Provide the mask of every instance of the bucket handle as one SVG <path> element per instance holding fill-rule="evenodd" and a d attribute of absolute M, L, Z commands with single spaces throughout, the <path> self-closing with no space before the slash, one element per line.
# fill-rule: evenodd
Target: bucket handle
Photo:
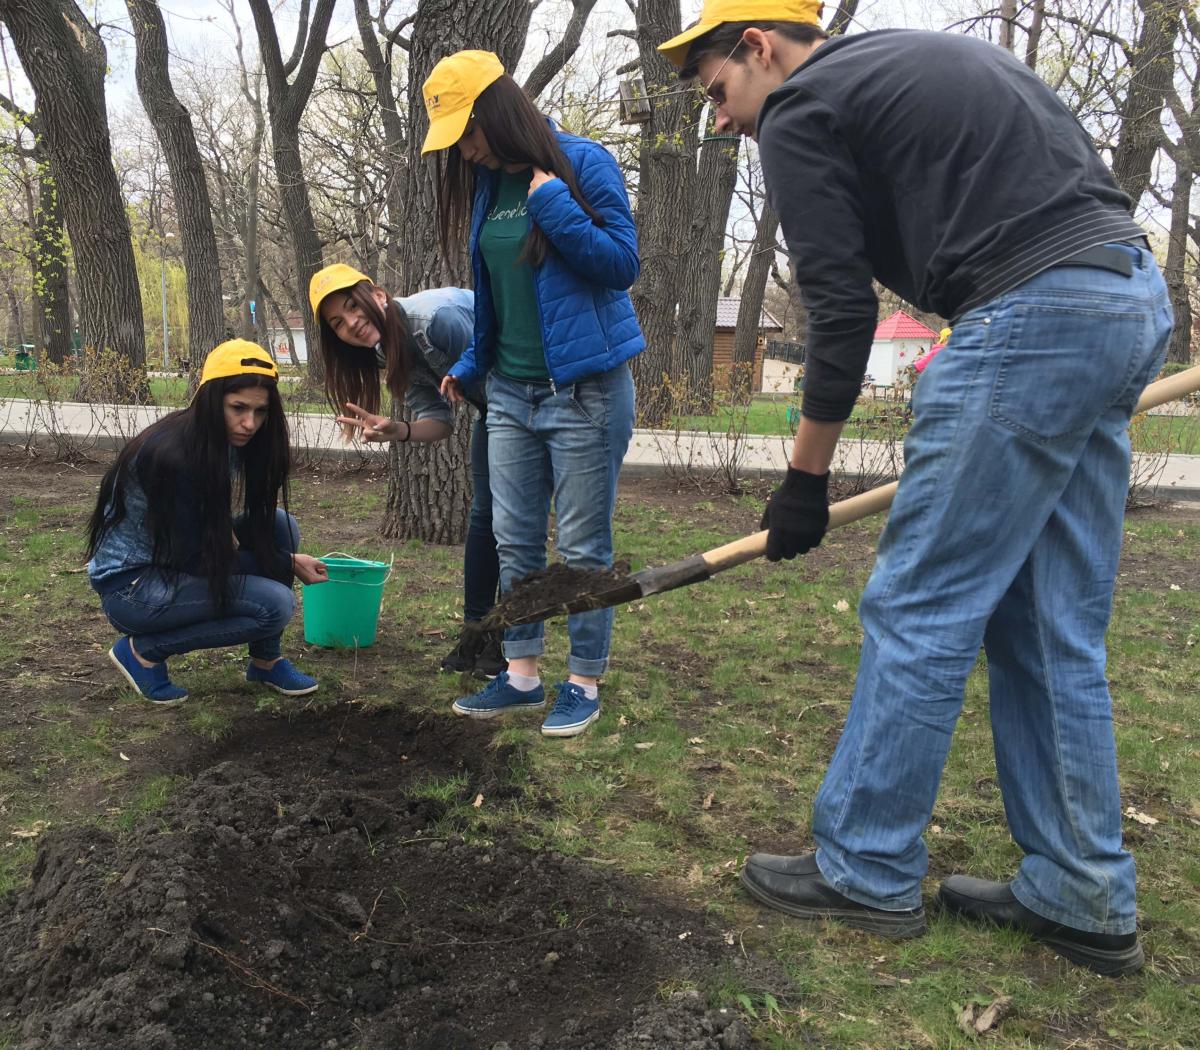
<path fill-rule="evenodd" d="M 341 580 L 336 582 L 349 585 L 371 587 L 382 586 L 387 583 L 392 574 L 394 566 L 394 552 L 393 550 L 388 565 L 388 570 L 383 581 L 379 584 L 367 583 L 359 583 L 358 581 L 346 580 Z M 321 556 L 318 560 L 334 556 L 338 556 L 352 560 L 362 560 L 345 552 L 337 551 L 333 551 Z"/>

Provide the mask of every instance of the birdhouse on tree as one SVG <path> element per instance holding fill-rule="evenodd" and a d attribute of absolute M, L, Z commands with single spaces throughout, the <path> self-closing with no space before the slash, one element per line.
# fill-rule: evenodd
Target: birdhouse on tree
<path fill-rule="evenodd" d="M 622 81 L 619 85 L 621 122 L 625 124 L 643 124 L 650 120 L 652 112 L 644 80 L 641 76 Z"/>

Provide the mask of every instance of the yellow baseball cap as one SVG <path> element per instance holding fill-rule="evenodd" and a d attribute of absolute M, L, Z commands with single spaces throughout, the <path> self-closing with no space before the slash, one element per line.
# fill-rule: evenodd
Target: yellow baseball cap
<path fill-rule="evenodd" d="M 314 274 L 310 281 L 309 294 L 310 303 L 315 319 L 319 322 L 319 307 L 324 298 L 332 292 L 348 288 L 362 281 L 371 281 L 366 275 L 344 263 L 336 263 L 325 267 Z"/>
<path fill-rule="evenodd" d="M 243 339 L 235 339 L 221 343 L 208 354 L 204 363 L 200 384 L 202 386 L 211 380 L 248 374 L 268 376 L 273 379 L 279 378 L 277 366 L 267 351 L 257 344 Z"/>
<path fill-rule="evenodd" d="M 766 21 L 805 23 L 818 25 L 824 4 L 811 0 L 706 0 L 697 22 L 656 49 L 678 68 L 684 65 L 692 42 L 723 23 Z"/>
<path fill-rule="evenodd" d="M 430 120 L 430 126 L 422 146 L 422 154 L 450 147 L 460 139 L 466 127 L 475 101 L 483 91 L 506 72 L 497 55 L 490 51 L 462 50 L 439 61 L 423 85 L 423 97 Z"/>

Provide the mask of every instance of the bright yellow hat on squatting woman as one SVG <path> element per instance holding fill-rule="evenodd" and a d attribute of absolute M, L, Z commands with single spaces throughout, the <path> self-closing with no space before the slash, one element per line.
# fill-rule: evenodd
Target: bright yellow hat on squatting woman
<path fill-rule="evenodd" d="M 705 0 L 698 21 L 680 34 L 659 46 L 658 50 L 678 68 L 684 65 L 692 42 L 722 24 L 734 22 L 787 22 L 820 25 L 819 20 L 824 4 L 811 0 Z"/>
<path fill-rule="evenodd" d="M 211 380 L 248 374 L 261 375 L 274 379 L 278 379 L 278 368 L 268 352 L 257 344 L 243 339 L 233 339 L 220 344 L 209 353 L 205 360 L 200 382 L 200 387 Z"/>
<path fill-rule="evenodd" d="M 309 294 L 310 304 L 316 321 L 320 322 L 319 307 L 324 298 L 332 292 L 349 288 L 362 281 L 371 281 L 368 277 L 347 264 L 335 263 L 323 268 L 313 275 L 310 281 Z"/>
<path fill-rule="evenodd" d="M 444 58 L 435 66 L 423 87 L 423 96 L 431 124 L 422 145 L 423 154 L 447 148 L 455 144 L 461 137 L 467 125 L 475 101 L 484 90 L 504 74 L 505 70 L 497 55 L 489 51 L 463 50 Z"/>

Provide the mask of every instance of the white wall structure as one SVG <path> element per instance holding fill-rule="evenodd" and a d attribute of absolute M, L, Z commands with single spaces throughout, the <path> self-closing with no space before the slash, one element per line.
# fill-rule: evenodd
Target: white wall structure
<path fill-rule="evenodd" d="M 877 326 L 867 366 L 868 385 L 876 387 L 890 387 L 896 384 L 897 378 L 905 368 L 909 367 L 937 341 L 937 333 L 903 311 L 898 311 Z"/>

